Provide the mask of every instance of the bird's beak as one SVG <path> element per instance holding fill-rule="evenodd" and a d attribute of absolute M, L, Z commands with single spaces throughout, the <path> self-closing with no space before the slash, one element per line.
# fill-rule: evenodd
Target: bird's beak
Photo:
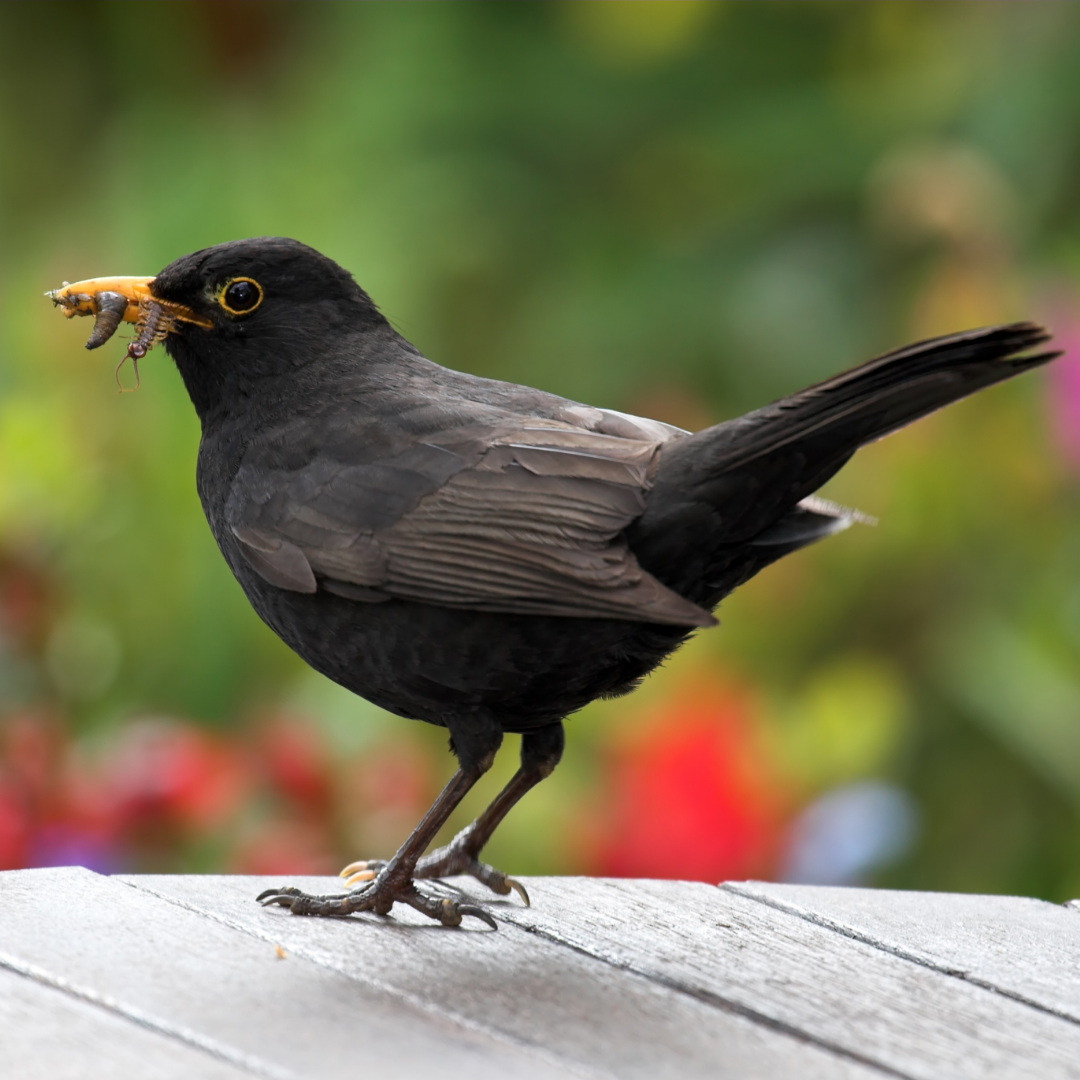
<path fill-rule="evenodd" d="M 111 338 L 121 322 L 135 323 L 138 328 L 137 342 L 141 343 L 141 356 L 153 342 L 161 339 L 181 321 L 206 328 L 213 327 L 211 321 L 182 305 L 155 298 L 151 291 L 153 277 L 104 277 L 72 283 L 64 283 L 61 288 L 45 293 L 68 317 L 92 315 L 96 318 L 94 329 L 86 344 L 87 349 L 97 348 Z"/>

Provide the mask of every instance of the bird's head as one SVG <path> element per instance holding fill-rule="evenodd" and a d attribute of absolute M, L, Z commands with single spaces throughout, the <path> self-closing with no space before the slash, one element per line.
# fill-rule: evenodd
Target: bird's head
<path fill-rule="evenodd" d="M 136 333 L 126 355 L 137 361 L 159 340 L 176 362 L 199 415 L 204 417 L 236 392 L 246 397 L 255 383 L 286 377 L 295 381 L 297 371 L 327 357 L 331 343 L 357 332 L 388 326 L 385 319 L 347 271 L 317 251 L 292 239 L 268 237 L 235 241 L 204 249 L 176 260 L 154 277 L 98 278 L 70 284 L 47 294 L 68 315 L 95 315 L 95 328 L 86 346 L 94 349 L 110 338 L 122 321 L 136 323 Z"/>

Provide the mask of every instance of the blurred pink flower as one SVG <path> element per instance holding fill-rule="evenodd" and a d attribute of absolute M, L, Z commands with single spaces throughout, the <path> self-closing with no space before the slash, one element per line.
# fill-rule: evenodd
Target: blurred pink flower
<path fill-rule="evenodd" d="M 1080 471 L 1080 297 L 1073 297 L 1068 306 L 1059 299 L 1052 309 L 1054 313 L 1049 323 L 1054 332 L 1054 347 L 1065 350 L 1065 355 L 1048 368 L 1048 405 L 1054 441 L 1066 462 L 1076 471 Z"/>

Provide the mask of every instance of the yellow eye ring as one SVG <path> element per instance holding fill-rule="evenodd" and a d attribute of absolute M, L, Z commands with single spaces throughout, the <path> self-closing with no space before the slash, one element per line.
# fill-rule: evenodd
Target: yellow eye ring
<path fill-rule="evenodd" d="M 231 315 L 248 315 L 259 307 L 264 295 L 261 286 L 251 278 L 239 277 L 227 280 L 218 291 L 216 299 L 220 306 Z"/>

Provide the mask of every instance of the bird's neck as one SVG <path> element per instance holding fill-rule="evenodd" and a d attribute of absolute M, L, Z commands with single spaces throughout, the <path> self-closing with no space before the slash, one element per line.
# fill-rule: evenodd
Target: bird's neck
<path fill-rule="evenodd" d="M 225 363 L 196 334 L 169 336 L 165 346 L 177 367 L 205 432 L 236 422 L 256 430 L 295 416 L 322 412 L 327 405 L 348 397 L 361 398 L 386 386 L 390 369 L 390 382 L 406 378 L 409 366 L 429 364 L 406 342 L 387 326 L 384 333 L 360 332 L 328 340 L 310 339 L 303 344 L 250 339 L 237 343 L 244 353 L 237 363 Z"/>

